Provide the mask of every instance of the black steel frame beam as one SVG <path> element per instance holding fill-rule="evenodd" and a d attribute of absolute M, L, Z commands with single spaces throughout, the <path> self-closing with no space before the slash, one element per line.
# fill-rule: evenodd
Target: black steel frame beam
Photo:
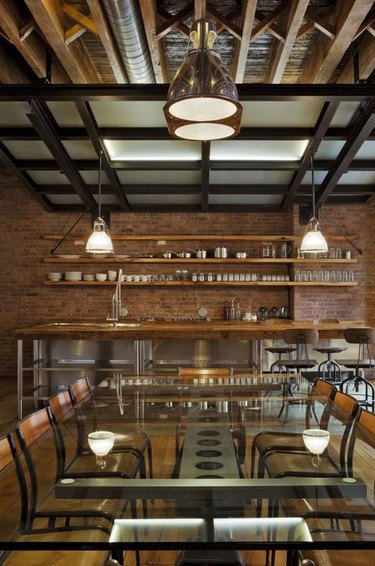
<path fill-rule="evenodd" d="M 289 194 L 284 199 L 281 206 L 281 211 L 286 212 L 290 211 L 293 205 L 295 196 L 298 191 L 304 177 L 310 166 L 310 155 L 312 151 L 316 151 L 320 144 L 337 110 L 339 103 L 337 101 L 333 102 L 325 103 L 317 122 L 314 136 L 308 145 L 306 149 L 298 170 L 295 174 L 291 183 Z"/>
<path fill-rule="evenodd" d="M 76 170 L 72 161 L 58 137 L 54 124 L 52 121 L 52 117 L 48 115 L 48 111 L 39 100 L 31 100 L 31 108 L 27 115 L 30 121 L 39 134 L 56 161 L 59 163 L 61 169 L 69 180 L 76 192 L 83 202 L 94 215 L 97 211 L 97 203 L 87 188 L 84 182 L 79 174 Z"/>
<path fill-rule="evenodd" d="M 115 194 L 119 202 L 122 211 L 129 211 L 129 204 L 123 192 L 123 189 L 116 173 L 111 166 L 102 137 L 98 134 L 98 129 L 95 118 L 91 109 L 87 102 L 77 102 L 76 105 L 77 110 L 81 118 L 88 133 L 90 139 L 98 155 L 101 151 L 103 155 L 103 167 Z"/>
<path fill-rule="evenodd" d="M 347 169 L 362 145 L 367 139 L 369 134 L 375 126 L 375 102 L 367 103 L 353 128 L 352 132 L 335 161 L 334 165 L 329 171 L 323 181 L 317 193 L 316 205 L 318 209 L 325 203 L 337 184 L 341 177 Z"/>

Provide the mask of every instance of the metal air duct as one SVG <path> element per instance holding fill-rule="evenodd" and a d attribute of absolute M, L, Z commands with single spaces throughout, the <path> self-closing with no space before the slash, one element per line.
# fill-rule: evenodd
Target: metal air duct
<path fill-rule="evenodd" d="M 153 69 L 138 0 L 103 0 L 103 4 L 111 29 L 113 33 L 130 82 L 135 84 L 156 83 Z"/>

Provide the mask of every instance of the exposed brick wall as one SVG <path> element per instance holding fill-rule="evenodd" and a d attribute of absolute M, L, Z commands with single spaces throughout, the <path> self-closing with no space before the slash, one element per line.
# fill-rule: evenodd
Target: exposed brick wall
<path fill-rule="evenodd" d="M 51 233 L 63 235 L 79 215 L 46 213 L 16 178 L 3 172 L 0 175 L 0 199 L 2 226 L 0 297 L 0 324 L 2 361 L 0 375 L 16 375 L 16 345 L 14 329 L 49 320 L 63 320 L 87 318 L 105 319 L 109 311 L 113 287 L 52 287 L 43 285 L 47 272 L 82 269 L 74 264 L 44 264 L 41 259 L 49 254 L 54 242 L 42 240 L 43 234 Z M 328 211 L 335 220 L 351 232 L 359 235 L 358 242 L 365 254 L 353 268 L 359 281 L 359 288 L 351 289 L 320 288 L 298 289 L 291 293 L 296 319 L 336 317 L 344 319 L 368 318 L 370 322 L 375 320 L 374 288 L 375 256 L 372 234 L 374 207 L 358 206 L 352 209 L 344 207 Z M 234 251 L 259 251 L 260 243 L 252 247 L 244 243 L 231 244 L 225 241 L 225 234 L 288 234 L 301 231 L 298 222 L 298 210 L 290 214 L 114 214 L 111 218 L 111 233 L 166 234 L 170 233 L 223 234 L 223 244 Z M 198 306 L 206 306 L 212 318 L 221 317 L 224 300 L 239 299 L 243 307 L 257 310 L 260 305 L 280 306 L 288 303 L 288 293 L 285 288 L 247 287 L 219 288 L 147 287 L 141 288 L 123 286 L 123 302 L 128 308 L 131 319 L 146 315 L 171 317 L 176 316 L 196 317 Z M 166 246 L 156 247 L 155 243 L 116 243 L 117 254 L 159 252 L 170 250 L 182 251 L 188 248 L 214 248 L 214 243 L 190 241 L 180 243 L 168 242 Z M 173 273 L 179 266 L 135 264 L 131 267 L 123 264 L 124 273 Z M 92 220 L 88 214 L 76 228 L 74 234 L 89 234 Z M 58 251 L 62 253 L 79 253 L 83 250 L 65 242 Z M 257 266 L 234 267 L 227 272 L 254 271 L 262 274 L 262 268 Z M 89 264 L 82 267 L 83 272 L 92 273 L 111 269 L 111 265 L 103 265 L 103 270 Z M 206 272 L 225 271 L 217 267 L 206 265 L 200 269 Z M 334 229 L 321 222 L 328 233 L 334 233 Z M 274 273 L 285 272 L 285 267 L 275 267 Z M 192 266 L 189 271 L 199 271 L 199 266 Z"/>

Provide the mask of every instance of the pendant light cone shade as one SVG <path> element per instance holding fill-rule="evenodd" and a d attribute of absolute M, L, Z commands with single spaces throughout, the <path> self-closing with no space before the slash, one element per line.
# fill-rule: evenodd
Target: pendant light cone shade
<path fill-rule="evenodd" d="M 99 171 L 98 194 L 98 218 L 94 222 L 93 231 L 86 244 L 86 252 L 93 255 L 108 255 L 114 252 L 113 245 L 104 220 L 101 216 L 101 182 L 102 160 L 102 153 L 99 154 Z"/>
<path fill-rule="evenodd" d="M 315 207 L 315 185 L 314 178 L 313 155 L 313 150 L 310 157 L 311 163 L 312 189 L 312 216 L 309 221 L 303 238 L 300 247 L 300 251 L 310 253 L 321 253 L 328 252 L 328 245 L 320 229 L 319 221 L 316 216 Z"/>
<path fill-rule="evenodd" d="M 194 22 L 190 35 L 193 47 L 186 55 L 183 63 L 171 84 L 168 93 L 168 98 L 164 111 L 169 131 L 174 136 L 185 139 L 205 141 L 233 137 L 239 133 L 242 114 L 242 107 L 238 100 L 238 94 L 236 86 L 228 71 L 223 64 L 219 55 L 211 48 L 216 36 L 214 23 L 201 19 Z"/>

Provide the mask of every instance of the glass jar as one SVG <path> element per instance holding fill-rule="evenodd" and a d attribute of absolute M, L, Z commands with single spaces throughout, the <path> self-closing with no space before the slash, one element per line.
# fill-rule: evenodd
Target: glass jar
<path fill-rule="evenodd" d="M 268 242 L 264 242 L 262 245 L 262 257 L 265 258 L 269 258 L 271 255 L 271 244 Z"/>

